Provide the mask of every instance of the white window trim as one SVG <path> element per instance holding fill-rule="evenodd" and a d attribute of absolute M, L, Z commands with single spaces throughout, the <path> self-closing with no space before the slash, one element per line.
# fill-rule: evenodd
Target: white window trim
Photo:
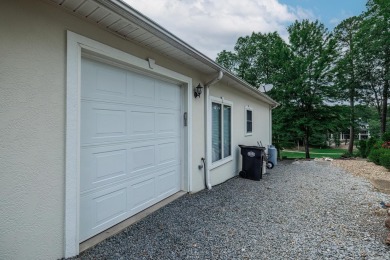
<path fill-rule="evenodd" d="M 182 135 L 184 139 L 183 143 L 184 159 L 182 168 L 185 173 L 182 180 L 182 189 L 188 192 L 192 191 L 192 99 L 193 95 L 192 88 L 192 79 L 186 76 L 160 66 L 155 65 L 151 69 L 147 60 L 142 59 L 88 38 L 69 31 L 67 31 L 66 78 L 66 150 L 65 154 L 66 158 L 65 171 L 65 229 L 64 254 L 66 258 L 74 256 L 79 254 L 79 225 L 80 203 L 80 97 L 80 89 L 81 57 L 84 52 L 103 57 L 124 63 L 135 69 L 143 71 L 148 74 L 159 76 L 179 82 L 183 87 L 185 93 L 184 98 L 183 111 L 187 112 L 188 118 L 188 125 L 184 129 Z"/>
<path fill-rule="evenodd" d="M 208 115 L 209 121 L 208 123 L 209 127 L 210 139 L 209 146 L 209 161 L 211 162 L 210 169 L 211 170 L 227 163 L 233 160 L 233 102 L 226 100 L 222 97 L 218 97 L 210 96 L 209 101 L 209 112 L 208 110 L 209 116 Z M 212 114 L 211 116 L 212 103 L 217 103 L 222 105 L 227 105 L 231 107 L 231 126 L 230 124 L 231 132 L 231 155 L 215 162 L 212 162 Z"/>
<path fill-rule="evenodd" d="M 245 136 L 252 136 L 253 134 L 253 117 L 254 119 L 253 114 L 253 110 L 250 106 L 246 106 L 245 109 L 245 113 L 244 111 L 245 115 L 244 116 L 245 120 L 244 125 L 245 123 Z M 251 111 L 252 113 L 252 131 L 250 132 L 248 132 L 247 125 L 247 111 Z"/>

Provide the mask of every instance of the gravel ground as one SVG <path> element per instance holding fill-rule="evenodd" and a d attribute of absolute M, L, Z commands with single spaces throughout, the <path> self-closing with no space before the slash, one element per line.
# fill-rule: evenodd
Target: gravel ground
<path fill-rule="evenodd" d="M 210 191 L 205 190 L 195 194 L 184 196 L 152 214 L 122 232 L 83 252 L 77 259 L 390 259 L 390 248 L 383 243 L 388 231 L 384 226 L 385 215 L 383 210 L 378 209 L 380 200 L 390 201 L 390 195 L 375 192 L 367 180 L 349 174 L 327 162 L 299 161 L 294 163 L 283 161 L 259 182 L 239 178 L 235 178 L 215 187 Z"/>
<path fill-rule="evenodd" d="M 367 159 L 351 159 L 349 160 L 336 160 L 332 161 L 332 164 L 336 166 L 340 167 L 348 172 L 352 173 L 354 175 L 363 177 L 369 179 L 379 179 L 386 180 L 390 181 L 390 172 L 385 167 L 378 165 L 377 165 L 372 162 L 367 161 Z"/>

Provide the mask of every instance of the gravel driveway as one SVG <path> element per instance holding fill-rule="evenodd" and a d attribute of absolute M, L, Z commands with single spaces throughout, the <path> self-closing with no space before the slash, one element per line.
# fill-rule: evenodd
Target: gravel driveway
<path fill-rule="evenodd" d="M 390 196 L 376 192 L 366 180 L 348 174 L 326 162 L 305 161 L 292 163 L 284 161 L 273 169 L 259 182 L 239 178 L 235 178 L 215 187 L 210 191 L 204 191 L 191 195 L 186 195 L 154 213 L 132 226 L 81 254 L 78 259 L 390 259 L 390 248 L 383 243 L 387 233 L 384 223 L 385 217 L 379 210 L 380 200 L 390 201 Z"/>

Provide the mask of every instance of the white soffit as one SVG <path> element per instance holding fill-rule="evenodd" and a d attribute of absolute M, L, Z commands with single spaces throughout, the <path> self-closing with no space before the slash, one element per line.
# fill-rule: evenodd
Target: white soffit
<path fill-rule="evenodd" d="M 178 60 L 192 67 L 195 67 L 204 73 L 212 73 L 216 70 L 199 61 L 176 46 L 174 46 L 170 43 L 136 24 L 138 22 L 135 16 L 132 20 L 127 17 L 125 17 L 111 9 L 115 7 L 119 9 L 122 8 L 112 1 L 86 0 L 49 0 L 72 13 L 100 26 L 109 31 L 141 46 L 146 47 L 171 58 Z M 125 6 L 128 6 L 126 4 L 118 1 L 115 1 Z M 128 12 L 126 16 L 131 16 Z"/>
<path fill-rule="evenodd" d="M 210 78 L 215 76 L 215 73 L 222 69 L 224 73 L 223 81 L 227 82 L 230 86 L 243 89 L 246 93 L 254 95 L 261 100 L 274 106 L 278 104 L 266 95 L 258 91 L 244 81 L 238 78 L 195 49 L 172 34 L 122 1 L 120 0 L 47 0 L 57 5 L 76 15 L 93 23 L 125 39 L 175 60 L 194 68 L 203 73 L 210 75 Z"/>

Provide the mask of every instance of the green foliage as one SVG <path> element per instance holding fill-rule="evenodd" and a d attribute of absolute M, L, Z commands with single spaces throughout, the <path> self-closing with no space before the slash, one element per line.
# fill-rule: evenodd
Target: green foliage
<path fill-rule="evenodd" d="M 231 52 L 224 50 L 223 51 L 217 54 L 217 56 L 216 61 L 221 65 L 228 70 L 232 72 L 235 72 L 237 62 L 237 58 L 235 54 Z"/>
<path fill-rule="evenodd" d="M 384 147 L 381 146 L 385 143 L 383 141 L 379 140 L 380 141 L 376 141 L 374 145 L 372 146 L 371 151 L 374 150 L 380 149 Z"/>
<path fill-rule="evenodd" d="M 375 144 L 377 141 L 377 139 L 373 137 L 371 137 L 365 142 L 367 142 L 366 147 L 366 156 L 368 156 L 373 148 Z"/>
<path fill-rule="evenodd" d="M 376 149 L 372 149 L 368 157 L 370 161 L 376 163 L 374 164 L 380 165 L 380 158 L 381 154 L 385 152 L 385 149 L 383 148 L 380 148 Z"/>
<path fill-rule="evenodd" d="M 295 147 L 297 145 L 293 142 L 287 141 L 282 140 L 280 143 L 280 145 L 282 148 L 283 149 L 291 149 Z"/>
<path fill-rule="evenodd" d="M 369 155 L 369 159 L 373 162 L 379 165 L 381 165 L 387 168 L 388 169 L 390 169 L 390 141 L 377 141 L 372 147 L 371 151 Z M 369 143 L 370 140 L 369 139 L 367 143 Z M 371 144 L 373 141 L 370 142 Z"/>
<path fill-rule="evenodd" d="M 367 103 L 375 106 L 380 120 L 380 133 L 386 132 L 387 120 L 387 112 L 388 108 L 387 104 L 390 81 L 390 8 L 390 1 L 386 0 L 368 0 L 367 5 L 367 10 L 362 16 L 363 20 L 359 30 L 357 50 L 360 55 L 360 60 L 358 70 L 362 78 L 366 92 L 365 97 Z"/>
<path fill-rule="evenodd" d="M 382 134 L 382 140 L 385 142 L 389 142 L 390 140 L 390 132 L 386 132 Z"/>
<path fill-rule="evenodd" d="M 382 149 L 381 148 L 382 152 L 379 156 L 379 160 L 380 164 L 381 165 L 388 169 L 390 169 L 390 149 Z"/>
<path fill-rule="evenodd" d="M 312 147 L 323 148 L 327 147 L 327 138 L 325 134 L 321 133 L 313 133 L 313 134 L 310 139 L 310 143 Z"/>
<path fill-rule="evenodd" d="M 264 34 L 262 33 L 253 33 L 249 36 L 239 37 L 234 48 L 234 52 L 231 52 L 224 50 L 217 55 L 216 61 L 224 67 L 254 86 L 259 87 L 265 83 L 274 83 L 276 78 L 281 76 L 276 76 L 282 69 L 285 66 L 284 61 L 289 59 L 289 51 L 287 45 L 277 32 Z"/>
<path fill-rule="evenodd" d="M 365 140 L 360 140 L 358 146 L 359 154 L 362 158 L 366 158 L 367 156 L 367 141 Z"/>
<path fill-rule="evenodd" d="M 347 151 L 341 155 L 341 158 L 352 158 L 356 156 L 354 154 L 349 152 L 350 151 Z"/>
<path fill-rule="evenodd" d="M 341 143 L 339 136 L 338 134 L 337 136 L 334 140 L 336 148 L 337 147 L 339 147 Z"/>

